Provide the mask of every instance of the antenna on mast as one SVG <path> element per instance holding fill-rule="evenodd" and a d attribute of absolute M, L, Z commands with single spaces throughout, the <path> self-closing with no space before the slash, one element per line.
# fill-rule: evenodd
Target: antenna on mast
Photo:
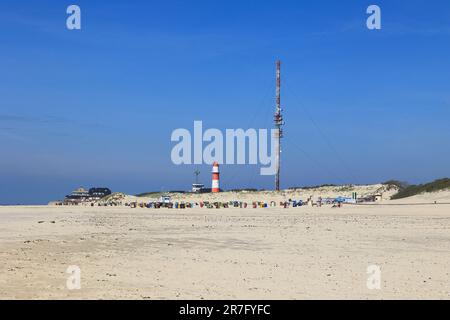
<path fill-rule="evenodd" d="M 194 172 L 195 178 L 195 183 L 198 184 L 199 183 L 198 180 L 198 176 L 200 175 L 200 171 L 199 170 L 195 170 Z"/>
<path fill-rule="evenodd" d="M 274 118 L 275 128 L 276 129 L 275 134 L 275 139 L 277 139 L 277 143 L 275 151 L 276 155 L 276 167 L 275 186 L 275 190 L 278 191 L 280 190 L 280 177 L 281 139 L 283 136 L 283 132 L 282 127 L 284 123 L 282 115 L 281 102 L 281 61 L 277 59 L 276 64 L 276 110 Z"/>

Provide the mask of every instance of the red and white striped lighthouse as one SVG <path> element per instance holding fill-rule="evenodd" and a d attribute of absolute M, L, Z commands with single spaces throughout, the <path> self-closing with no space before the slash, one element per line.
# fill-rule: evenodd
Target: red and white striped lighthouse
<path fill-rule="evenodd" d="M 212 192 L 215 193 L 219 193 L 220 191 L 220 185 L 219 180 L 220 180 L 219 176 L 220 176 L 219 170 L 219 166 L 218 162 L 214 162 L 212 172 Z"/>

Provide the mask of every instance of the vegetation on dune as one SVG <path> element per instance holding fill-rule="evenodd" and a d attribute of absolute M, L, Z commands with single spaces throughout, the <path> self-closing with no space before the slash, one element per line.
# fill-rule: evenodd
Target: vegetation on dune
<path fill-rule="evenodd" d="M 439 179 L 427 184 L 411 185 L 405 185 L 399 186 L 399 192 L 392 197 L 392 200 L 405 198 L 420 194 L 426 192 L 435 192 L 443 190 L 450 188 L 450 178 L 446 178 L 442 179 Z"/>
<path fill-rule="evenodd" d="M 164 194 L 188 194 L 192 192 L 182 191 L 170 191 L 164 192 L 156 191 L 154 192 L 149 192 L 141 193 L 134 196 L 139 197 L 151 197 L 160 196 Z M 264 189 L 259 189 L 247 188 L 245 189 L 237 189 L 225 190 L 221 189 L 221 192 L 250 192 L 267 191 Z M 211 189 L 209 188 L 204 188 L 202 193 L 211 193 Z"/>
<path fill-rule="evenodd" d="M 337 191 L 342 192 L 346 192 L 354 190 L 355 186 L 353 185 L 343 185 L 345 186 L 340 186 L 337 190 Z"/>
<path fill-rule="evenodd" d="M 134 195 L 137 197 L 144 197 L 157 196 L 161 194 L 161 192 L 146 192 L 138 194 Z"/>
<path fill-rule="evenodd" d="M 337 185 L 333 184 L 322 184 L 324 185 L 311 186 L 293 187 L 288 188 L 288 190 L 296 190 L 301 189 L 306 190 L 317 189 L 327 187 L 337 187 Z"/>
<path fill-rule="evenodd" d="M 160 196 L 166 194 L 184 193 L 187 193 L 184 191 L 169 191 L 163 192 L 159 191 L 155 191 L 153 192 L 146 192 L 135 195 L 137 197 L 155 197 Z"/>
<path fill-rule="evenodd" d="M 258 192 L 258 189 L 252 188 L 248 188 L 246 189 L 234 189 L 228 190 L 231 192 Z"/>
<path fill-rule="evenodd" d="M 186 193 L 186 191 L 181 191 L 174 190 L 170 191 L 153 191 L 140 193 L 135 195 L 135 196 L 140 198 L 147 197 L 157 197 L 161 196 L 165 194 L 176 193 Z"/>
<path fill-rule="evenodd" d="M 395 180 L 390 180 L 383 183 L 383 185 L 387 186 L 387 191 L 396 189 L 400 190 L 390 199 L 399 199 L 414 196 L 426 192 L 434 192 L 447 189 L 450 189 L 450 178 L 442 178 L 434 181 L 430 183 L 417 185 L 411 185 L 406 182 Z M 355 185 L 348 185 L 340 186 L 332 184 L 322 184 L 324 185 L 314 186 L 292 187 L 287 190 L 297 190 L 301 189 L 306 190 L 330 187 L 337 188 L 338 192 L 351 191 L 354 189 Z M 153 192 L 147 192 L 135 195 L 138 197 L 157 197 L 164 194 L 187 193 L 184 191 L 168 191 L 166 192 L 157 191 Z M 249 193 L 261 191 L 267 191 L 263 189 L 259 190 L 254 188 L 243 188 L 241 189 L 237 189 L 227 190 L 230 192 L 247 192 Z M 206 192 L 211 190 L 206 189 Z M 226 192 L 223 189 L 222 192 Z"/>
<path fill-rule="evenodd" d="M 125 194 L 121 192 L 117 192 L 107 195 L 99 200 L 100 202 L 104 202 L 114 199 L 118 198 L 125 197 Z"/>
<path fill-rule="evenodd" d="M 381 184 L 386 185 L 388 185 L 388 190 L 392 189 L 389 187 L 396 187 L 400 190 L 402 190 L 406 188 L 410 185 L 409 183 L 397 180 L 389 180 Z"/>

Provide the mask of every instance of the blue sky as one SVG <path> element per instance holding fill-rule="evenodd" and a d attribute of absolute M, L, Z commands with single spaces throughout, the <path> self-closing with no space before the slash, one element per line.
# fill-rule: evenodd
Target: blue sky
<path fill-rule="evenodd" d="M 286 138 L 283 142 L 282 187 L 335 183 L 373 183 L 393 178 L 418 183 L 449 175 L 450 143 L 450 61 L 450 3 L 446 1 L 225 1 L 20 1 L 4 0 L 0 5 L 0 203 L 41 203 L 60 198 L 78 186 L 107 186 L 116 191 L 132 193 L 163 190 L 186 190 L 193 181 L 195 166 L 174 166 L 170 160 L 171 132 L 177 128 L 192 129 L 194 120 L 202 120 L 206 128 L 270 128 L 274 110 L 275 60 L 282 59 L 282 103 L 285 110 Z M 273 188 L 273 177 L 259 177 L 259 166 L 222 166 L 222 187 L 229 189 L 242 187 Z M 382 31 L 371 31 L 366 28 L 366 7 L 377 3 L 382 9 Z M 82 12 L 82 30 L 66 30 L 66 8 L 71 4 L 80 5 Z M 210 167 L 200 165 L 201 181 L 210 184 Z"/>

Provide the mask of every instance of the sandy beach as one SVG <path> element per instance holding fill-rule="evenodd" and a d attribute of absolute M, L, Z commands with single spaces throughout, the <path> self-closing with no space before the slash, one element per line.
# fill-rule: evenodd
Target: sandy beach
<path fill-rule="evenodd" d="M 320 207 L 245 209 L 214 209 L 198 208 L 182 210 L 115 207 L 98 207 L 14 206 L 0 207 L 0 299 L 342 299 L 450 299 L 450 203 L 449 192 L 409 198 L 409 204 L 405 201 L 387 201 L 374 205 L 346 205 L 342 208 Z M 381 268 L 381 290 L 369 290 L 367 286 L 367 267 L 374 264 Z M 71 264 L 81 268 L 81 290 L 68 290 L 66 270 Z M 436 197 L 442 204 L 433 204 Z"/>

